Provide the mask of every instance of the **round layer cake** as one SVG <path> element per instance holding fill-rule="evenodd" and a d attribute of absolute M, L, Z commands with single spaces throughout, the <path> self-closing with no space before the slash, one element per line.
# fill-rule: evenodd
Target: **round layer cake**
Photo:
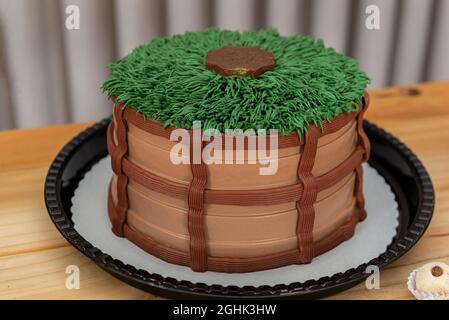
<path fill-rule="evenodd" d="M 368 159 L 370 144 L 363 130 L 363 115 L 369 103 L 365 89 L 369 80 L 358 67 L 356 61 L 308 37 L 298 36 L 282 37 L 274 29 L 251 32 L 237 32 L 210 29 L 167 38 L 157 38 L 110 66 L 111 76 L 103 87 L 114 102 L 113 119 L 108 130 L 108 147 L 114 174 L 110 184 L 108 207 L 113 232 L 118 236 L 125 237 L 150 254 L 171 263 L 187 266 L 196 271 L 248 272 L 310 262 L 313 258 L 333 248 L 353 235 L 356 224 L 365 218 L 362 163 Z"/>

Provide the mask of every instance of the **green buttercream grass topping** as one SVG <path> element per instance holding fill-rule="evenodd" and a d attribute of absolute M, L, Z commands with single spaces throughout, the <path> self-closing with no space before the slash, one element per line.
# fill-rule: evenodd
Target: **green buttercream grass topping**
<path fill-rule="evenodd" d="M 203 129 L 214 128 L 224 133 L 224 129 L 276 129 L 284 136 L 296 131 L 300 134 L 306 131 L 306 126 L 310 124 L 320 125 L 325 121 L 329 121 L 342 113 L 346 113 L 356 111 L 369 79 L 365 73 L 359 69 L 357 61 L 337 52 L 331 48 L 326 48 L 321 40 L 316 41 L 308 36 L 280 36 L 276 29 L 242 32 L 212 29 L 199 32 L 190 32 L 172 37 L 156 38 L 146 45 L 138 46 L 129 55 L 108 66 L 112 74 L 102 87 L 109 97 L 116 97 L 116 101 L 132 108 L 146 118 L 152 118 L 168 126 L 191 129 L 193 121 L 201 120 Z M 256 46 L 274 54 L 276 63 L 275 70 L 266 72 L 257 78 L 235 77 L 223 77 L 205 68 L 205 59 L 207 52 L 227 45 L 248 46 Z"/>

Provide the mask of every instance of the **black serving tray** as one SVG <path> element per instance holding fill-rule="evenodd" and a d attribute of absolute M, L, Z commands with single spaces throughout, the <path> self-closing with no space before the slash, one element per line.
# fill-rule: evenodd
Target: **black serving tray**
<path fill-rule="evenodd" d="M 83 238 L 77 231 L 72 221 L 71 202 L 74 191 L 86 172 L 90 170 L 91 166 L 107 155 L 106 138 L 106 129 L 111 119 L 107 118 L 81 133 L 64 146 L 50 166 L 45 183 L 45 201 L 50 217 L 63 236 L 76 248 L 91 259 L 99 266 L 114 276 L 131 285 L 154 294 L 170 298 L 260 298 L 266 299 L 289 298 L 309 299 L 327 296 L 349 288 L 361 282 L 369 275 L 365 273 L 367 265 L 376 265 L 382 268 L 396 260 L 416 244 L 430 223 L 434 207 L 434 191 L 429 175 L 417 157 L 400 141 L 377 126 L 365 121 L 364 128 L 372 143 L 372 152 L 369 162 L 385 179 L 395 194 L 399 209 L 399 224 L 396 235 L 388 249 L 378 257 L 355 268 L 315 280 L 311 280 L 301 283 L 283 283 L 273 286 L 266 285 L 257 287 L 251 286 L 240 287 L 234 286 L 209 285 L 202 283 L 194 283 L 181 279 L 165 278 L 150 271 L 141 270 L 114 258 L 95 247 Z"/>

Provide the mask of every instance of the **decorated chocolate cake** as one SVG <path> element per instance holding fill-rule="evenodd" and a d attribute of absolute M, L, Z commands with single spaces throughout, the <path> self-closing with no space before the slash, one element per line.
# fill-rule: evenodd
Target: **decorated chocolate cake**
<path fill-rule="evenodd" d="M 313 258 L 334 248 L 353 236 L 357 223 L 365 219 L 362 163 L 369 159 L 370 143 L 363 129 L 363 116 L 369 102 L 365 89 L 369 81 L 364 72 L 359 69 L 357 61 L 324 46 L 323 42 L 299 35 L 281 36 L 273 29 L 250 32 L 238 32 L 210 29 L 154 40 L 133 50 L 129 55 L 110 65 L 111 76 L 102 87 L 113 102 L 113 119 L 108 130 L 108 147 L 114 174 L 110 183 L 108 208 L 113 234 L 126 238 L 148 253 L 169 263 L 190 267 L 193 271 L 249 272 L 311 262 Z"/>

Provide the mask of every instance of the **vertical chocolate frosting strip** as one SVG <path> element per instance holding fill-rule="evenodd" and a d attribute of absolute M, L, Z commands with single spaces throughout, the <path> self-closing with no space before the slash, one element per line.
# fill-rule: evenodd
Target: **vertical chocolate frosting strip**
<path fill-rule="evenodd" d="M 115 213 L 111 220 L 113 233 L 120 237 L 124 237 L 123 227 L 126 220 L 127 211 L 129 206 L 127 189 L 128 181 L 128 176 L 123 171 L 123 160 L 126 155 L 128 150 L 127 137 L 127 130 L 126 123 L 123 117 L 124 108 L 114 108 L 114 115 L 116 122 L 116 127 L 117 147 L 111 157 L 111 164 L 113 172 L 117 175 L 117 201 Z"/>
<path fill-rule="evenodd" d="M 368 137 L 363 129 L 363 118 L 365 113 L 368 108 L 370 99 L 369 100 L 369 96 L 368 92 L 365 92 L 365 93 L 362 100 L 361 110 L 358 112 L 357 117 L 357 131 L 359 142 L 360 145 L 364 148 L 365 152 L 362 162 L 366 162 L 369 159 L 370 155 L 370 149 L 371 145 Z"/>
<path fill-rule="evenodd" d="M 363 98 L 362 108 L 357 116 L 357 126 L 358 142 L 364 151 L 362 159 L 362 163 L 368 161 L 370 154 L 370 142 L 363 129 L 363 117 L 369 105 L 369 96 L 366 91 Z M 359 210 L 359 220 L 361 221 L 365 219 L 367 215 L 365 208 L 365 200 L 363 192 L 363 168 L 361 163 L 360 165 L 356 167 L 356 182 L 355 189 L 356 205 Z M 353 235 L 347 234 L 346 237 L 348 239 Z"/>
<path fill-rule="evenodd" d="M 190 242 L 189 246 L 190 254 L 190 267 L 195 271 L 203 272 L 207 270 L 207 247 L 205 233 L 204 200 L 204 193 L 207 181 L 207 171 L 205 163 L 203 163 L 202 156 L 199 160 L 200 163 L 195 163 L 194 150 L 194 134 L 191 134 L 190 139 L 190 163 L 192 175 L 192 179 L 189 185 L 188 194 L 188 229 L 190 237 Z M 201 142 L 201 155 L 202 153 L 203 145 Z"/>
<path fill-rule="evenodd" d="M 318 191 L 316 179 L 313 175 L 312 171 L 315 161 L 317 149 L 318 139 L 320 135 L 320 129 L 315 126 L 309 125 L 307 129 L 307 134 L 304 135 L 305 138 L 303 150 L 298 165 L 297 175 L 300 182 L 303 186 L 303 191 L 300 199 L 297 201 L 296 206 L 298 213 L 297 232 L 299 256 L 299 263 L 307 263 L 311 261 L 314 256 L 313 243 L 313 229 L 315 217 L 314 203 L 315 203 Z"/>

